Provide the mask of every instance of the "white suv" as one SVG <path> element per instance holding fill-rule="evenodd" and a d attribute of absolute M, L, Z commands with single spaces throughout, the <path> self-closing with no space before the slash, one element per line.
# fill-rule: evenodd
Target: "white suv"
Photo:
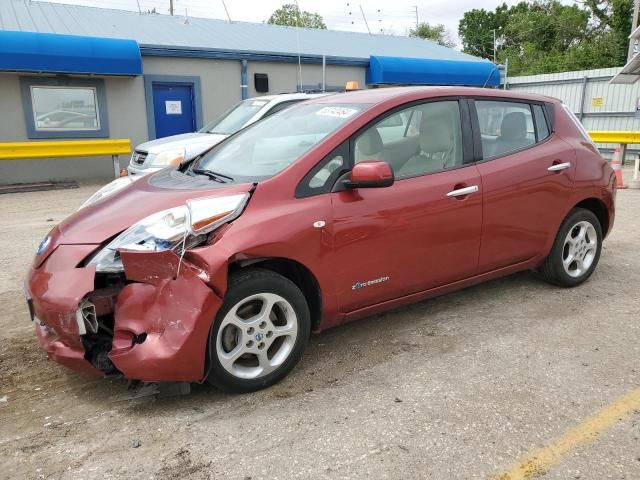
<path fill-rule="evenodd" d="M 302 101 L 328 94 L 292 93 L 257 97 L 245 100 L 240 102 L 221 116 L 206 125 L 197 132 L 176 135 L 149 141 L 141 144 L 136 147 L 131 157 L 130 163 L 127 169 L 130 175 L 144 175 L 155 172 L 170 165 L 174 165 L 194 158 L 237 131 L 261 119 Z"/>

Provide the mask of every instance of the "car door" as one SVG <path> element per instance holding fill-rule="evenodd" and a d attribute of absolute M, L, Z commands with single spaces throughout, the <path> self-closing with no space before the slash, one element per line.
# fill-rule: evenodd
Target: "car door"
<path fill-rule="evenodd" d="M 543 104 L 512 100 L 476 99 L 471 104 L 471 113 L 475 128 L 477 144 L 482 151 L 482 161 L 478 163 L 483 189 L 483 229 L 479 265 L 480 273 L 493 270 L 523 262 L 541 254 L 550 236 L 554 235 L 568 208 L 572 196 L 575 165 L 575 152 L 567 143 L 554 135 Z"/>
<path fill-rule="evenodd" d="M 338 189 L 331 194 L 333 245 L 332 263 L 335 269 L 335 287 L 343 313 L 449 283 L 475 275 L 480 245 L 482 196 L 479 172 L 476 166 L 468 163 L 472 158 L 472 149 L 466 104 L 454 99 L 415 104 L 380 116 L 351 139 L 349 153 L 351 163 L 367 160 L 385 161 L 391 165 L 395 176 L 394 185 L 383 188 Z"/>

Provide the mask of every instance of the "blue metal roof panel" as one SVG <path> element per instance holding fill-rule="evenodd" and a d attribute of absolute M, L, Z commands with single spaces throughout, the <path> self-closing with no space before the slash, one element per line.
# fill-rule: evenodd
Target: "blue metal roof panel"
<path fill-rule="evenodd" d="M 498 86 L 500 82 L 500 74 L 498 69 L 491 61 L 476 61 L 441 59 L 388 57 L 384 56 L 371 56 L 367 73 L 367 84 L 416 85 L 445 85 L 468 86 Z"/>
<path fill-rule="evenodd" d="M 142 61 L 138 44 L 133 40 L 113 39 L 44 33 L 22 32 L 0 30 L 0 71 L 8 71 L 116 75 L 133 76 L 142 74 Z"/>
<path fill-rule="evenodd" d="M 280 54 L 319 56 L 324 55 L 332 57 L 368 59 L 372 55 L 476 61 L 481 59 L 439 45 L 434 42 L 417 38 L 327 30 L 304 29 L 256 23 L 238 22 L 231 23 L 221 20 L 189 17 L 187 24 L 184 17 L 153 14 L 140 14 L 129 11 L 21 0 L 1 0 L 0 5 L 0 29 L 79 35 L 87 35 L 110 38 L 126 38 L 135 40 L 141 45 L 257 52 L 276 52 Z"/>

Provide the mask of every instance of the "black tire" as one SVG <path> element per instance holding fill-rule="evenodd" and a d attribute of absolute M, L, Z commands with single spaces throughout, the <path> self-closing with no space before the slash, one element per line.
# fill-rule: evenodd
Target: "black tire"
<path fill-rule="evenodd" d="M 305 298 L 301 291 L 293 282 L 281 275 L 269 270 L 252 268 L 231 274 L 223 305 L 217 315 L 209 336 L 208 346 L 209 352 L 209 370 L 207 382 L 227 392 L 240 393 L 252 392 L 271 386 L 285 377 L 295 366 L 301 358 L 309 338 L 311 325 L 309 308 Z M 258 378 L 241 378 L 232 374 L 221 363 L 217 353 L 218 336 L 223 320 L 230 310 L 244 299 L 260 294 L 275 294 L 286 300 L 292 306 L 297 322 L 297 335 L 287 359 L 273 371 Z"/>
<path fill-rule="evenodd" d="M 574 287 L 581 284 L 589 278 L 597 266 L 601 253 L 603 236 L 601 225 L 596 215 L 592 212 L 588 210 L 580 208 L 574 208 L 567 216 L 561 225 L 549 254 L 539 269 L 539 273 L 545 281 L 561 287 Z M 563 258 L 566 253 L 565 240 L 570 231 L 581 222 L 587 222 L 592 225 L 595 231 L 597 244 L 595 253 L 591 265 L 583 272 L 577 276 L 571 276 L 565 269 L 563 262 Z"/>

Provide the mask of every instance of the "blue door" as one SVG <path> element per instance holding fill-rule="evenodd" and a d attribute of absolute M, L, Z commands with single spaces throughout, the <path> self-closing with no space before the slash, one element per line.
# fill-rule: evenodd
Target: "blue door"
<path fill-rule="evenodd" d="M 155 128 L 156 138 L 164 137 L 178 134 L 192 132 L 196 130 L 193 95 L 193 85 L 162 83 L 154 83 L 152 88 L 153 92 L 154 114 Z"/>

